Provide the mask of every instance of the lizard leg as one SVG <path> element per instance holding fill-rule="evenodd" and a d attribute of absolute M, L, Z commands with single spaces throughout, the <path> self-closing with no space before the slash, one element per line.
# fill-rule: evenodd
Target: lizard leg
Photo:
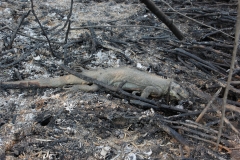
<path fill-rule="evenodd" d="M 87 92 L 95 92 L 99 90 L 99 86 L 94 84 L 90 85 L 74 85 L 71 87 L 66 89 L 68 89 L 72 91 L 78 91 L 79 90 Z"/>
<path fill-rule="evenodd" d="M 142 92 L 138 91 L 133 91 L 132 94 L 134 95 L 138 95 Z"/>
<path fill-rule="evenodd" d="M 141 97 L 146 98 L 150 97 L 149 96 L 149 95 L 153 95 L 159 97 L 162 95 L 163 90 L 159 87 L 148 86 L 142 91 L 141 96 Z"/>

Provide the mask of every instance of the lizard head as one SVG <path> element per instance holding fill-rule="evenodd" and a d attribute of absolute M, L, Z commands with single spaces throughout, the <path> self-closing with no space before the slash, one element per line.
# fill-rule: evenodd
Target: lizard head
<path fill-rule="evenodd" d="M 189 97 L 189 93 L 183 88 L 178 84 L 174 82 L 172 82 L 170 86 L 170 96 L 176 98 L 178 100 L 185 99 Z"/>

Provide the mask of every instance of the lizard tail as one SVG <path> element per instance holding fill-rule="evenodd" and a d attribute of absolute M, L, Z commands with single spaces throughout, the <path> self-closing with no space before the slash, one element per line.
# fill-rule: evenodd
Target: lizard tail
<path fill-rule="evenodd" d="M 15 81 L 5 82 L 1 82 L 0 86 L 4 89 L 9 89 L 32 88 L 54 88 L 63 86 L 67 84 L 87 84 L 89 83 L 75 76 L 71 75 L 66 75 L 64 76 L 53 78 L 49 78 L 43 79 L 31 80 Z"/>

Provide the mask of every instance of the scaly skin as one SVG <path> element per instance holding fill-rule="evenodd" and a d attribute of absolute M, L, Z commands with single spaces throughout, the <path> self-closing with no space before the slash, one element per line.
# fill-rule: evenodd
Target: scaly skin
<path fill-rule="evenodd" d="M 187 91 L 180 86 L 180 85 L 176 83 L 171 79 L 165 79 L 159 76 L 132 68 L 128 67 L 122 67 L 118 68 L 111 68 L 95 70 L 84 70 L 81 74 L 95 79 L 109 85 L 118 86 L 122 81 L 126 82 L 122 87 L 123 90 L 130 91 L 137 91 L 141 92 L 141 97 L 148 98 L 148 96 L 155 96 L 159 97 L 168 93 L 169 92 L 171 97 L 179 100 L 184 98 L 188 98 L 189 95 Z M 19 86 L 18 88 L 25 88 L 33 86 L 36 87 L 59 87 L 63 86 L 67 84 L 72 84 L 74 85 L 72 89 L 78 89 L 84 91 L 96 91 L 100 88 L 95 84 L 89 85 L 89 83 L 75 76 L 71 75 L 67 75 L 60 77 L 54 78 L 50 78 L 34 80 L 29 80 L 10 82 L 2 82 L 2 86 L 7 85 L 6 89 L 7 88 L 11 88 L 11 85 Z"/>

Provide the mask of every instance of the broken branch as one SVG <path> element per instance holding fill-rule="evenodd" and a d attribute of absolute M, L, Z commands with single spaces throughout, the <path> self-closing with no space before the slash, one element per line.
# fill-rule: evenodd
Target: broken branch
<path fill-rule="evenodd" d="M 167 15 L 166 15 L 159 9 L 160 8 L 156 6 L 153 1 L 149 0 L 141 0 L 141 2 L 145 4 L 149 10 L 159 18 L 173 33 L 179 40 L 183 40 L 184 38 L 184 37 L 180 30 L 174 25 L 173 21 L 168 18 Z"/>

